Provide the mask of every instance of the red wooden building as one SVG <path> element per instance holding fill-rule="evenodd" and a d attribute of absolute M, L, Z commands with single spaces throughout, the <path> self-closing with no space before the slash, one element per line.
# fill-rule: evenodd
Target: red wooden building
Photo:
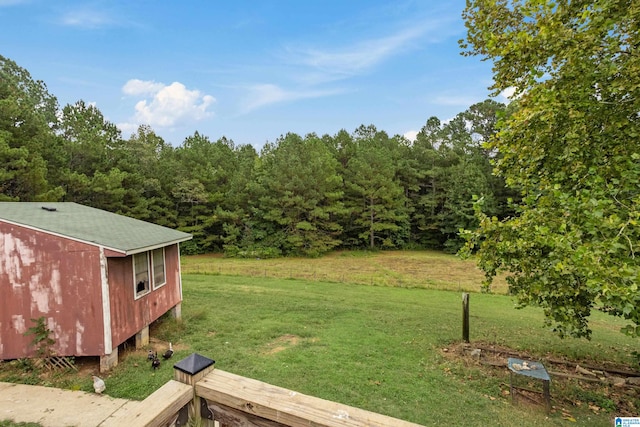
<path fill-rule="evenodd" d="M 150 324 L 169 311 L 179 318 L 181 314 L 182 288 L 180 270 L 179 243 L 191 239 L 191 235 L 168 228 L 74 203 L 0 202 L 0 360 L 35 356 L 34 335 L 24 334 L 35 325 L 34 320 L 44 317 L 54 343 L 50 348 L 57 356 L 100 356 L 100 368 L 102 372 L 116 365 L 118 360 L 118 346 L 135 336 L 137 347 L 148 345 Z"/>

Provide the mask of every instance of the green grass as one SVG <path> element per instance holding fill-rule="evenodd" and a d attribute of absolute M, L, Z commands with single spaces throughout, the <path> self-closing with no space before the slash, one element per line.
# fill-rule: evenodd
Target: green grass
<path fill-rule="evenodd" d="M 484 276 L 472 260 L 462 260 L 454 256 L 435 251 L 337 251 L 319 258 L 299 258 L 293 257 L 270 259 L 247 259 L 225 258 L 220 255 L 206 255 L 182 257 L 182 273 L 233 275 L 257 277 L 286 278 L 296 278 L 305 280 L 398 287 L 414 287 L 432 289 L 478 292 Z M 503 276 L 495 279 L 493 293 L 506 294 L 507 286 Z"/>
<path fill-rule="evenodd" d="M 441 350 L 455 344 L 461 337 L 461 295 L 457 292 L 338 284 L 295 280 L 196 275 L 184 275 L 183 323 L 165 319 L 151 334 L 177 344 L 176 361 L 194 351 L 215 360 L 217 368 L 308 394 L 426 425 L 519 426 L 547 425 L 564 422 L 560 410 L 549 419 L 540 411 L 512 406 L 508 397 L 501 393 L 508 380 L 506 369 L 487 371 L 479 366 L 446 357 Z M 597 319 L 592 342 L 558 339 L 542 328 L 542 314 L 535 309 L 514 310 L 512 300 L 504 296 L 473 294 L 471 298 L 471 341 L 481 340 L 527 351 L 541 358 L 549 356 L 631 363 L 628 350 L 637 344 L 612 328 L 609 319 Z M 129 360 L 121 364 L 107 380 L 108 393 L 116 397 L 143 398 L 149 388 L 155 389 L 172 376 L 171 364 L 165 362 L 158 372 L 150 371 L 143 352 L 134 354 L 136 366 Z M 578 421 L 572 425 L 610 425 L 609 414 L 593 414 L 585 407 L 569 407 L 559 394 L 566 393 L 552 384 L 552 393 L 558 406 L 566 409 Z M 606 396 L 590 396 L 591 401 L 606 402 Z"/>
<path fill-rule="evenodd" d="M 143 399 L 173 377 L 173 363 L 194 352 L 215 359 L 217 368 L 311 395 L 426 425 L 505 426 L 542 426 L 555 425 L 610 426 L 616 413 L 616 390 L 588 388 L 575 381 L 552 381 L 551 392 L 555 409 L 548 417 L 538 408 L 512 405 L 504 391 L 509 379 L 506 368 L 489 368 L 442 350 L 456 348 L 461 340 L 461 293 L 454 283 L 448 291 L 415 286 L 394 287 L 386 283 L 370 286 L 306 279 L 243 277 L 239 273 L 233 276 L 218 274 L 183 274 L 183 321 L 164 318 L 152 326 L 151 337 L 175 344 L 175 357 L 153 372 L 146 358 L 146 351 L 124 351 L 118 366 L 105 378 L 108 394 L 115 397 Z M 473 293 L 470 297 L 470 341 L 494 344 L 526 352 L 541 360 L 551 357 L 632 366 L 631 351 L 638 348 L 637 341 L 622 335 L 618 330 L 624 323 L 603 315 L 593 315 L 593 340 L 561 340 L 543 328 L 543 318 L 539 309 L 515 310 L 509 296 Z M 377 254 L 335 255 L 329 259 L 344 258 L 355 264 L 384 266 L 391 271 L 404 264 L 394 252 L 392 261 Z M 47 384 L 92 391 L 90 372 L 77 375 L 45 378 Z M 42 377 L 12 364 L 0 364 L 0 379 L 33 382 Z M 401 276 L 406 277 L 407 266 L 414 265 L 420 255 L 411 252 Z M 308 271 L 308 265 L 293 267 L 295 263 L 287 259 L 292 271 Z M 451 269 L 436 266 L 437 260 L 429 254 L 432 271 Z M 595 414 L 588 404 L 604 408 Z M 446 263 L 458 261 L 453 257 L 444 256 Z M 637 408 L 640 403 L 637 396 L 631 397 Z M 330 272 L 333 262 L 324 267 Z"/>

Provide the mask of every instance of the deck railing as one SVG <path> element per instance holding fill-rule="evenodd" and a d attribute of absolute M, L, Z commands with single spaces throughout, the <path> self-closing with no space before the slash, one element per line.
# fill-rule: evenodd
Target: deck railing
<path fill-rule="evenodd" d="M 307 395 L 213 368 L 213 361 L 195 353 L 176 364 L 174 378 L 139 404 L 116 413 L 102 427 L 119 426 L 136 427 L 140 426 L 151 427 L 179 426 L 228 427 L 252 426 L 259 427 L 366 427 L 420 427 L 419 425 L 380 414 Z"/>

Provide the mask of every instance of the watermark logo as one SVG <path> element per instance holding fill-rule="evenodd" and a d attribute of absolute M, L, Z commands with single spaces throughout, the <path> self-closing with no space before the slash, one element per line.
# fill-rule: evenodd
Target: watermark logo
<path fill-rule="evenodd" d="M 633 426 L 640 427 L 640 417 L 616 417 L 615 420 L 615 427 L 622 427 Z"/>

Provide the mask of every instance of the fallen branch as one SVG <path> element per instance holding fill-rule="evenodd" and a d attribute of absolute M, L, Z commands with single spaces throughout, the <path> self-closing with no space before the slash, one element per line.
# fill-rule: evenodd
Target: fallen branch
<path fill-rule="evenodd" d="M 608 381 L 593 377 L 588 377 L 560 372 L 554 371 L 548 371 L 548 372 L 551 376 L 555 376 L 574 379 L 587 381 L 594 382 L 606 383 Z"/>

